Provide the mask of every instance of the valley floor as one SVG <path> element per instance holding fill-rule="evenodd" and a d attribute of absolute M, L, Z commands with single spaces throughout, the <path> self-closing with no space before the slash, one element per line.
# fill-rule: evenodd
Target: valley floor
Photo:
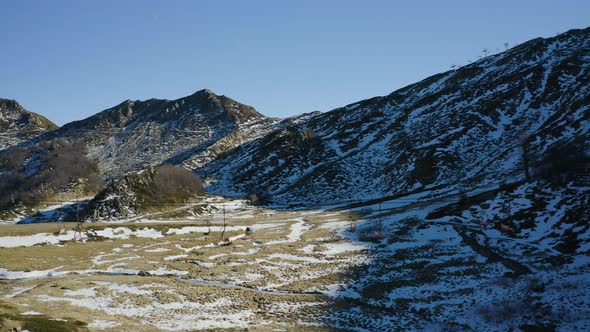
<path fill-rule="evenodd" d="M 143 219 L 133 223 L 91 224 L 97 236 L 83 243 L 74 241 L 73 223 L 64 234 L 52 234 L 58 227 L 54 224 L 0 225 L 0 317 L 3 330 L 19 327 L 33 331 L 49 330 L 170 331 L 205 329 L 298 330 L 451 330 L 456 331 L 539 330 L 590 330 L 590 260 L 588 255 L 578 255 L 564 262 L 558 253 L 494 233 L 444 219 L 426 220 L 426 215 L 434 209 L 408 204 L 401 211 L 398 203 L 385 204 L 381 215 L 376 214 L 376 206 L 361 207 L 351 214 L 346 211 L 277 211 L 249 207 L 238 201 L 228 215 L 228 226 L 224 235 L 230 242 L 221 241 L 221 218 L 213 219 L 211 229 L 200 219 L 160 221 Z M 511 250 L 493 244 L 500 242 L 522 250 Z M 495 236 L 490 245 L 482 236 Z"/>

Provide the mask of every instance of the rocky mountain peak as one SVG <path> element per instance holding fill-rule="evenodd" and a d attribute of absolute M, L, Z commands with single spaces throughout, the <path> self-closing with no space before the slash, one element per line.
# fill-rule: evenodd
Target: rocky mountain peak
<path fill-rule="evenodd" d="M 64 125 L 61 129 L 40 138 L 39 141 L 50 139 L 63 138 L 71 140 L 84 140 L 89 147 L 90 155 L 99 160 L 102 170 L 107 178 L 117 177 L 153 165 L 166 161 L 173 161 L 179 163 L 190 157 L 197 156 L 209 147 L 229 135 L 234 134 L 231 139 L 217 145 L 214 155 L 243 142 L 259 132 L 248 131 L 247 127 L 270 123 L 272 120 L 257 112 L 253 107 L 243 104 L 225 96 L 219 96 L 206 88 L 187 96 L 173 100 L 163 99 L 134 100 L 128 99 L 115 106 L 98 113 L 88 118 Z M 236 134 L 245 129 L 248 134 Z"/>
<path fill-rule="evenodd" d="M 10 99 L 0 98 L 0 111 L 9 111 L 20 110 L 24 110 L 24 109 L 16 100 Z"/>
<path fill-rule="evenodd" d="M 224 110 L 230 118 L 239 123 L 247 122 L 253 120 L 259 120 L 265 118 L 265 116 L 259 113 L 252 107 L 236 101 L 235 100 L 224 95 L 218 95 L 208 89 L 202 89 L 189 96 L 179 99 L 180 103 L 184 103 L 201 105 L 204 111 Z"/>
<path fill-rule="evenodd" d="M 15 100 L 11 99 L 0 98 L 0 150 L 20 143 L 33 138 L 45 132 L 53 130 L 59 127 L 46 118 L 38 114 L 28 111 L 19 103 Z"/>

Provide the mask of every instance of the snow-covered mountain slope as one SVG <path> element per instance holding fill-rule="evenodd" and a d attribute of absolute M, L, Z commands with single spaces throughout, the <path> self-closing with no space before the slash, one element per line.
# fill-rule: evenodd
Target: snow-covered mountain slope
<path fill-rule="evenodd" d="M 159 164 L 163 162 L 181 163 L 189 158 L 196 159 L 205 152 L 213 157 L 236 144 L 244 142 L 251 138 L 249 135 L 256 135 L 275 121 L 260 114 L 252 107 L 242 104 L 224 96 L 219 96 L 206 89 L 198 91 L 192 95 L 175 100 L 166 100 L 152 99 L 144 101 L 134 101 L 128 100 L 112 108 L 103 111 L 86 119 L 67 124 L 58 130 L 43 136 L 38 140 L 48 140 L 56 138 L 63 138 L 75 140 L 83 139 L 89 147 L 90 157 L 97 159 L 106 178 L 115 178 L 131 172 L 140 170 L 149 165 Z M 230 134 L 240 138 L 236 141 L 212 152 L 208 148 Z M 242 134 L 244 128 L 260 128 L 260 131 L 247 131 L 247 134 Z"/>
<path fill-rule="evenodd" d="M 385 96 L 365 100 L 316 116 L 294 126 L 280 128 L 221 157 L 198 171 L 206 177 L 209 192 L 240 195 L 262 191 L 279 203 L 298 201 L 313 202 L 349 199 L 366 199 L 431 188 L 472 188 L 522 180 L 540 165 L 546 163 L 545 157 L 549 151 L 575 142 L 588 147 L 590 123 L 590 28 L 582 30 L 572 30 L 553 38 L 532 40 L 501 53 L 489 56 L 459 69 L 438 74 Z"/>
<path fill-rule="evenodd" d="M 236 149 L 240 149 L 242 145 L 254 139 L 263 137 L 271 132 L 293 126 L 304 122 L 315 116 L 322 114 L 319 112 L 307 113 L 281 120 L 275 119 L 257 122 L 242 126 L 237 130 L 230 133 L 209 146 L 203 151 L 193 155 L 189 156 L 182 162 L 185 167 L 191 169 L 198 169 L 206 165 L 220 156 L 228 154 Z"/>
<path fill-rule="evenodd" d="M 16 145 L 24 141 L 26 141 L 47 131 L 53 130 L 59 127 L 46 118 L 38 114 L 28 111 L 16 101 L 14 100 L 0 98 L 0 150 Z"/>
<path fill-rule="evenodd" d="M 462 200 L 455 197 L 431 198 L 437 194 L 430 191 L 430 199 L 423 193 L 409 197 L 390 200 L 362 207 L 366 219 L 342 234 L 356 241 L 355 245 L 370 246 L 371 259 L 365 267 L 351 273 L 352 280 L 334 295 L 341 299 L 342 306 L 336 306 L 326 319 L 339 328 L 355 330 L 386 330 L 392 326 L 402 326 L 405 331 L 588 331 L 588 299 L 590 239 L 588 229 L 589 216 L 584 213 L 590 201 L 590 186 L 579 186 L 574 180 L 566 186 L 540 181 L 531 181 L 482 192 L 469 192 Z"/>
<path fill-rule="evenodd" d="M 515 255 L 527 256 L 531 259 L 545 253 L 567 260 L 565 254 L 590 254 L 590 232 L 589 225 L 590 187 L 581 181 L 573 181 L 564 186 L 544 181 L 534 181 L 509 186 L 463 199 L 456 203 L 439 209 L 431 213 L 426 217 L 429 221 L 459 225 L 465 229 L 473 231 L 475 241 L 490 248 L 495 248 L 500 251 L 511 252 Z M 515 243 L 507 243 L 506 239 Z M 515 244 L 519 250 L 514 249 Z"/>

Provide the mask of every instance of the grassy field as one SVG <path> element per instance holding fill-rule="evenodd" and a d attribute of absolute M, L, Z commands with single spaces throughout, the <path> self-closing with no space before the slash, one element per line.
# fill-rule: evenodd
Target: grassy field
<path fill-rule="evenodd" d="M 76 224 L 66 223 L 66 234 L 57 235 L 58 227 L 54 224 L 0 225 L 0 244 L 9 237 L 19 237 L 26 243 L 36 237 L 61 240 L 34 245 L 0 248 L 2 275 L 0 294 L 2 327 L 5 331 L 18 326 L 31 331 L 119 330 L 138 331 L 247 328 L 264 330 L 284 327 L 323 330 L 323 315 L 334 302 L 325 293 L 345 282 L 349 270 L 364 263 L 363 247 L 352 245 L 335 233 L 347 226 L 347 215 L 315 211 L 258 213 L 254 211 L 229 219 L 225 235 L 231 242 L 221 241 L 221 219 L 213 220 L 210 234 L 205 220 L 162 221 L 145 223 L 92 224 L 85 227 L 103 235 L 81 243 L 66 238 Z M 247 234 L 247 226 L 253 231 Z"/>
<path fill-rule="evenodd" d="M 207 329 L 220 330 L 305 330 L 309 331 L 350 330 L 488 331 L 509 330 L 589 330 L 590 314 L 587 291 L 590 286 L 590 267 L 586 254 L 568 257 L 537 244 L 486 228 L 469 220 L 462 222 L 444 217 L 440 219 L 425 218 L 438 206 L 408 205 L 404 207 L 395 202 L 383 210 L 378 205 L 361 207 L 351 216 L 345 211 L 281 211 L 260 209 L 237 202 L 225 202 L 227 226 L 222 240 L 223 220 L 220 210 L 208 216 L 171 217 L 167 220 L 157 217 L 136 218 L 136 222 L 91 224 L 84 227 L 97 235 L 84 242 L 74 242 L 74 224 L 66 224 L 66 230 L 60 235 L 56 224 L 0 225 L 0 330 L 23 329 L 31 331 L 186 331 Z M 350 219 L 359 220 L 351 232 Z"/>

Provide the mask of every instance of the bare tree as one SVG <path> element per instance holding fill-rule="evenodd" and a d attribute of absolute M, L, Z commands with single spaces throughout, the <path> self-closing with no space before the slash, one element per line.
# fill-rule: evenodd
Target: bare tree
<path fill-rule="evenodd" d="M 65 186 L 74 186 L 88 193 L 95 193 L 101 188 L 102 183 L 97 162 L 87 157 L 87 147 L 84 142 L 75 142 L 59 139 L 60 140 L 46 141 L 41 143 L 37 146 L 20 147 L 3 151 L 0 155 L 0 169 L 10 170 L 9 176 L 4 176 L 0 184 L 0 193 L 6 193 L 6 195 L 0 195 L 0 209 L 8 208 L 20 203 L 27 204 L 34 204 L 49 195 L 63 191 Z M 37 164 L 42 166 L 32 172 L 26 164 Z"/>
<path fill-rule="evenodd" d="M 226 227 L 227 225 L 226 221 L 225 204 L 223 207 L 223 227 L 222 232 L 220 236 L 220 240 L 223 241 L 225 241 L 225 239 L 224 235 L 226 231 Z"/>
<path fill-rule="evenodd" d="M 205 235 L 209 235 L 211 232 L 211 226 L 209 214 L 207 214 L 206 220 L 206 224 L 208 228 L 207 233 L 206 231 Z"/>
<path fill-rule="evenodd" d="M 356 221 L 352 213 L 352 202 L 349 206 L 348 216 L 349 226 L 350 227 L 349 230 L 351 232 L 355 232 L 356 230 Z"/>
<path fill-rule="evenodd" d="M 529 145 L 530 137 L 524 132 L 519 135 L 519 143 L 521 150 L 522 154 L 521 156 L 523 164 L 523 169 L 525 177 L 525 178 L 528 182 L 530 179 L 530 174 L 529 167 L 530 163 L 529 158 Z"/>
<path fill-rule="evenodd" d="M 202 194 L 204 191 L 200 177 L 195 173 L 180 166 L 166 165 L 157 167 L 154 179 L 154 183 L 157 194 L 163 197 L 172 196 L 180 192 L 187 192 L 195 194 Z"/>
<path fill-rule="evenodd" d="M 590 167 L 590 156 L 585 153 L 590 150 L 588 145 L 583 137 L 579 137 L 571 141 L 559 141 L 549 148 L 540 158 L 533 169 L 534 177 L 541 178 L 552 182 L 561 184 L 585 174 L 587 174 Z"/>

